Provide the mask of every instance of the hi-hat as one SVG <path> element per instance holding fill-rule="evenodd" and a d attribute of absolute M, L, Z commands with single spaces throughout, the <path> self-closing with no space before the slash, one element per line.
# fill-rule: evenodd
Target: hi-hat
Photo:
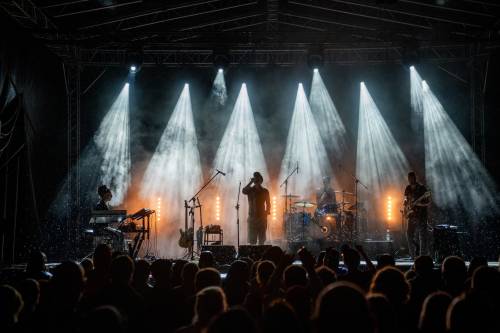
<path fill-rule="evenodd" d="M 316 204 L 311 202 L 305 201 L 298 201 L 294 203 L 295 208 L 296 207 L 303 208 L 311 208 L 315 206 Z"/>

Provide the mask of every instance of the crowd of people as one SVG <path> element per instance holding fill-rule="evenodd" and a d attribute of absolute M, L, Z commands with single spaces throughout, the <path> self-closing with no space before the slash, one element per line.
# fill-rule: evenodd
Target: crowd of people
<path fill-rule="evenodd" d="M 46 268 L 46 257 L 42 252 L 34 251 L 23 275 L 0 287 L 0 326 L 2 332 L 90 332 L 94 330 L 113 332 L 134 332 L 225 333 L 318 332 L 500 332 L 500 320 L 496 317 L 500 312 L 500 271 L 488 266 L 484 258 L 474 258 L 467 267 L 463 259 L 456 256 L 447 257 L 437 268 L 430 257 L 422 256 L 415 259 L 413 267 L 405 272 L 396 267 L 394 258 L 388 254 L 379 256 L 375 267 L 361 248 L 344 246 L 339 250 L 331 248 L 315 257 L 303 247 L 296 255 L 284 252 L 278 247 L 269 248 L 260 258 L 240 258 L 231 263 L 226 274 L 221 274 L 211 252 L 203 252 L 198 262 L 158 259 L 154 261 L 134 260 L 125 254 L 113 253 L 109 245 L 101 244 L 95 249 L 92 259 L 85 259 L 79 263 L 72 261 L 62 262 L 49 272 Z M 366 259 L 366 265 L 360 267 L 361 259 Z"/>

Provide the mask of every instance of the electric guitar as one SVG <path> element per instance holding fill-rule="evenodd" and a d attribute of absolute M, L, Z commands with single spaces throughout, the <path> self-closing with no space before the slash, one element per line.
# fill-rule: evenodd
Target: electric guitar
<path fill-rule="evenodd" d="M 185 230 L 187 231 L 182 230 L 184 229 L 179 229 L 180 234 L 180 238 L 178 242 L 178 245 L 183 248 L 190 248 L 193 246 L 194 238 L 194 232 L 192 227 Z"/>
<path fill-rule="evenodd" d="M 430 199 L 431 193 L 430 191 L 426 191 L 423 195 L 418 198 L 417 199 L 410 202 L 406 202 L 404 206 L 403 214 L 406 219 L 410 218 L 415 212 L 415 207 L 420 204 L 421 204 L 421 202 L 427 199 Z"/>

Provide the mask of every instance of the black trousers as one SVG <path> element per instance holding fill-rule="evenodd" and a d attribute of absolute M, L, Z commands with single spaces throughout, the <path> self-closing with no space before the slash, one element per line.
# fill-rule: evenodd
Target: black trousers
<path fill-rule="evenodd" d="M 420 255 L 430 255 L 429 242 L 429 234 L 427 221 L 426 219 L 410 217 L 407 221 L 407 228 L 406 233 L 408 244 L 409 253 L 412 258 L 416 258 Z"/>
<path fill-rule="evenodd" d="M 258 244 L 261 245 L 265 244 L 266 238 L 267 222 L 267 218 L 249 217 L 247 221 L 248 227 L 248 243 L 252 245 Z"/>

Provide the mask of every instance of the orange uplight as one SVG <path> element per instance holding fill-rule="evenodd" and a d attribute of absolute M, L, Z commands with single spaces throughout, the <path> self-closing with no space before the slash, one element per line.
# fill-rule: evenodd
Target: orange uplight
<path fill-rule="evenodd" d="M 218 196 L 216 197 L 215 212 L 215 217 L 216 221 L 220 221 L 220 197 Z"/>
<path fill-rule="evenodd" d="M 158 197 L 157 200 L 156 214 L 157 222 L 160 222 L 161 216 L 161 197 Z"/>
<path fill-rule="evenodd" d="M 276 209 L 277 204 L 277 200 L 276 196 L 273 196 L 272 199 L 271 212 L 272 216 L 272 220 L 275 221 L 277 218 L 277 207 Z"/>
<path fill-rule="evenodd" d="M 387 197 L 386 210 L 387 220 L 390 221 L 394 220 L 393 219 L 393 209 L 394 205 L 393 202 L 393 198 L 390 196 Z"/>

